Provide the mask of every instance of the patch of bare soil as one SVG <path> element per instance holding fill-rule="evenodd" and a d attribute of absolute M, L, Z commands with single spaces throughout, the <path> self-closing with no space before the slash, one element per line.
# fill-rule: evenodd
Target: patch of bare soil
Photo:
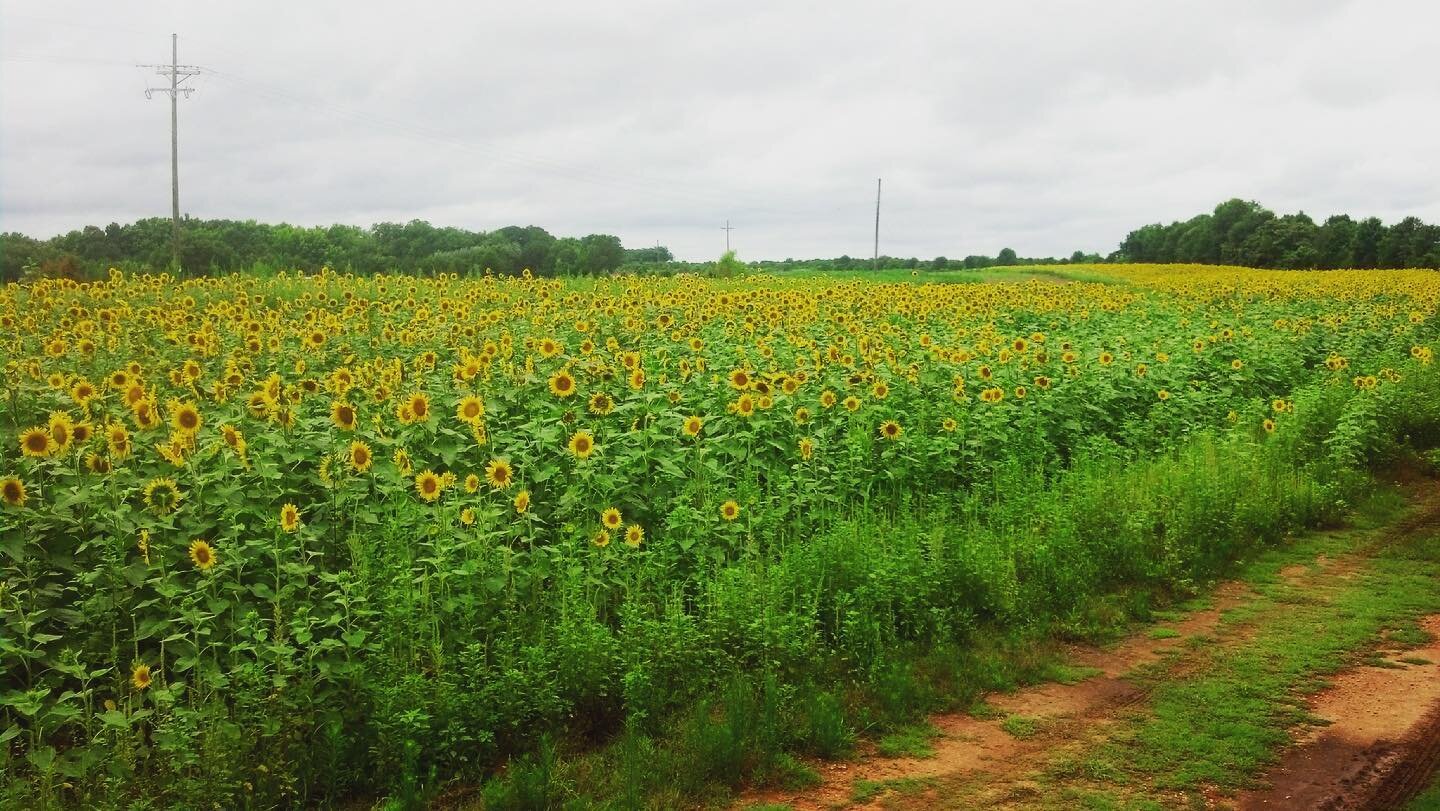
<path fill-rule="evenodd" d="M 1302 735 L 1267 777 L 1270 787 L 1240 796 L 1240 809 L 1380 809 L 1397 807 L 1426 785 L 1440 759 L 1440 614 L 1423 619 L 1421 626 L 1432 635 L 1432 642 L 1415 650 L 1387 652 L 1384 656 L 1387 666 L 1361 666 L 1337 675 L 1330 687 L 1312 697 L 1310 712 L 1329 723 Z"/>

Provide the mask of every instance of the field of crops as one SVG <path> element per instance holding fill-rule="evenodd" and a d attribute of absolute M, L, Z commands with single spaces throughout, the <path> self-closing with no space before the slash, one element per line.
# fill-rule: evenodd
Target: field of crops
<path fill-rule="evenodd" d="M 1433 364 L 1440 286 L 1430 271 L 1269 272 L 1216 267 L 1093 266 L 1090 277 L 987 284 L 809 278 L 548 280 L 321 276 L 122 277 L 91 285 L 50 281 L 0 290 L 0 723 L 0 805 L 266 807 L 358 797 L 420 797 L 453 783 L 479 784 L 511 757 L 620 742 L 606 790 L 619 803 L 754 778 L 788 751 L 824 752 L 855 733 L 925 709 L 944 689 L 965 689 L 966 673 L 945 669 L 995 630 L 1081 623 L 1098 599 L 1129 589 L 1180 591 L 1294 529 L 1340 516 L 1375 466 L 1434 443 L 1440 423 L 1440 379 Z M 731 707 L 751 693 L 784 733 L 731 764 L 710 749 L 707 703 L 723 690 Z"/>

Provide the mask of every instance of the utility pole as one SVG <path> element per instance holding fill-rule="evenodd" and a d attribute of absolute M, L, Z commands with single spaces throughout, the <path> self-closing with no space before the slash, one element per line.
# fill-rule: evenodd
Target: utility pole
<path fill-rule="evenodd" d="M 880 215 L 881 193 L 881 179 L 877 177 L 877 190 L 874 245 L 874 253 L 872 261 L 872 271 L 878 271 L 878 246 Z"/>
<path fill-rule="evenodd" d="M 727 254 L 731 250 L 730 243 L 730 232 L 735 230 L 730 224 L 730 222 L 727 218 L 725 226 L 721 229 L 726 232 L 726 250 Z"/>
<path fill-rule="evenodd" d="M 172 62 L 167 65 L 141 65 L 137 67 L 154 68 L 158 75 L 170 77 L 170 87 L 150 87 L 145 90 L 145 97 L 150 100 L 156 92 L 169 94 L 171 103 L 172 230 L 172 260 L 175 270 L 180 268 L 180 218 L 178 176 L 178 98 L 182 93 L 188 98 L 194 88 L 179 86 L 188 78 L 202 72 L 198 66 L 178 64 L 178 35 L 172 33 Z"/>

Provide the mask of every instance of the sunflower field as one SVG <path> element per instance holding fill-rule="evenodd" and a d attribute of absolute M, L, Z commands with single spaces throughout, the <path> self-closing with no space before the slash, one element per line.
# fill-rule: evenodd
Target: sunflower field
<path fill-rule="evenodd" d="M 944 670 L 993 630 L 1072 624 L 1104 596 L 1136 588 L 1180 592 L 1299 527 L 1337 520 L 1377 469 L 1440 441 L 1440 381 L 1433 364 L 1440 279 L 1433 271 L 1293 272 L 1185 266 L 1094 266 L 1104 280 L 968 284 L 781 277 L 559 280 L 285 274 L 192 279 L 112 273 L 104 283 L 49 281 L 0 289 L 0 806 L 272 808 L 335 804 L 357 797 L 433 798 L 447 786 L 480 785 L 507 762 L 544 765 L 555 749 L 643 739 L 648 767 L 607 776 L 617 807 L 751 778 L 779 755 L 727 761 L 705 748 L 706 701 L 739 677 L 756 686 L 759 712 L 779 719 L 765 751 L 824 751 L 849 732 L 922 710 L 965 674 Z M 656 748 L 670 739 L 711 754 L 671 781 Z"/>

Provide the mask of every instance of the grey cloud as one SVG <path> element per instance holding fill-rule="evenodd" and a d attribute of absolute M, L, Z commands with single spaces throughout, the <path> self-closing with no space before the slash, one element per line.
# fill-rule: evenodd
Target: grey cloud
<path fill-rule="evenodd" d="M 1250 196 L 1276 209 L 1440 220 L 1440 172 L 1430 143 L 1440 119 L 1440 58 L 1429 42 L 1440 12 L 1424 0 L 1141 2 L 892 3 L 706 2 L 360 3 L 132 4 L 0 1 L 0 227 L 39 234 L 168 213 L 168 104 L 139 93 L 153 77 L 129 65 L 165 59 L 170 29 L 181 33 L 181 59 L 215 69 L 182 104 L 182 205 L 191 215 L 316 224 L 421 218 L 473 228 L 535 223 L 558 233 L 614 232 L 634 246 L 663 241 L 685 258 L 713 257 L 725 244 L 719 226 L 729 217 L 743 258 L 869 254 L 875 176 L 886 177 L 881 250 L 900 255 L 992 253 L 1006 246 L 1035 255 L 1111 249 L 1133 226 L 1191 216 L 1230 196 Z"/>

